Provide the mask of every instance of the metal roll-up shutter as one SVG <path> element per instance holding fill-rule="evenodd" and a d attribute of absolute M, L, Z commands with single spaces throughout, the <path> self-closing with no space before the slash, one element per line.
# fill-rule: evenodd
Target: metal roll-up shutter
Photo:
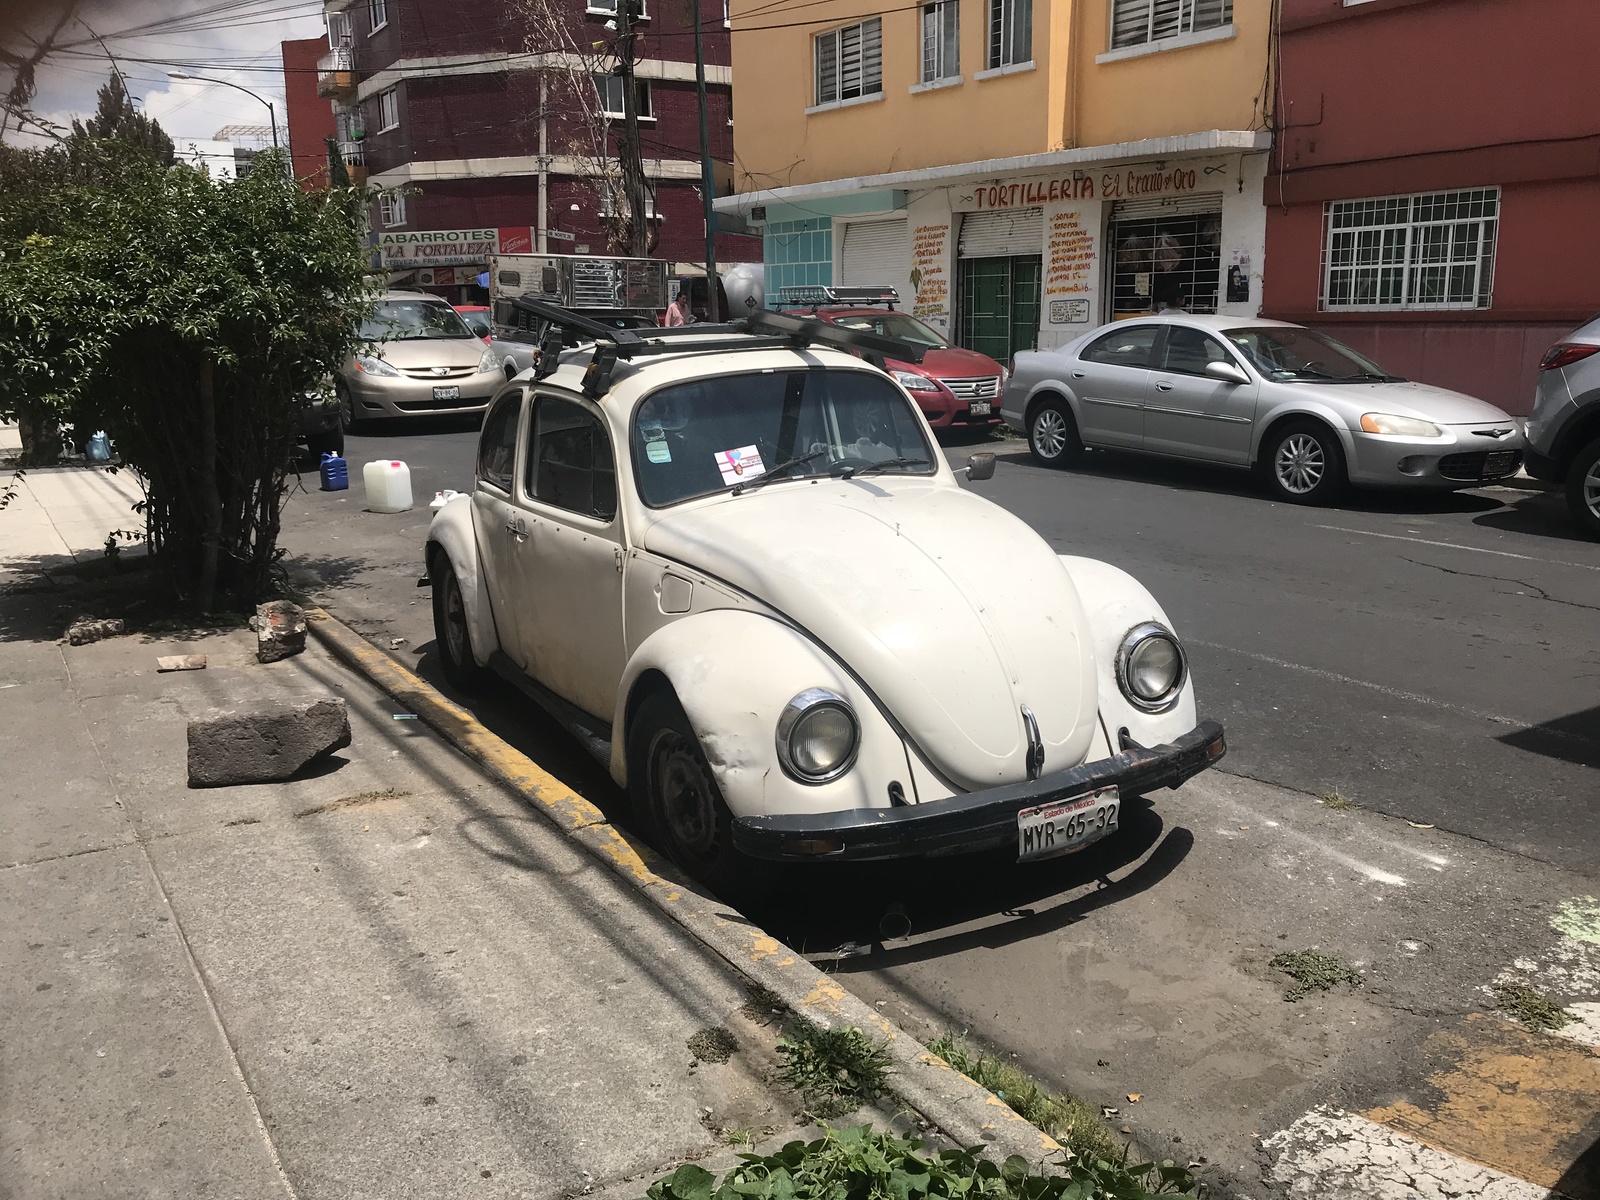
<path fill-rule="evenodd" d="M 1222 193 L 1216 192 L 1188 196 L 1116 201 L 1111 212 L 1113 221 L 1150 219 L 1172 216 L 1186 216 L 1220 212 L 1222 205 Z"/>
<path fill-rule="evenodd" d="M 963 214 L 957 252 L 961 258 L 982 258 L 1027 255 L 1042 255 L 1044 226 L 1041 207 Z"/>
<path fill-rule="evenodd" d="M 903 219 L 851 223 L 845 227 L 840 258 L 840 283 L 845 286 L 893 286 L 900 290 L 904 300 L 910 265 L 910 253 L 907 221 Z"/>

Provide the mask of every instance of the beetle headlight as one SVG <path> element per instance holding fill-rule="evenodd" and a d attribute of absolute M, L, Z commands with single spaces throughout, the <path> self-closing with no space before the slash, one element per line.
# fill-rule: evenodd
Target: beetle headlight
<path fill-rule="evenodd" d="M 777 723 L 776 748 L 780 762 L 787 773 L 803 783 L 818 784 L 828 782 L 844 774 L 853 764 L 859 744 L 859 724 L 847 700 L 828 689 L 812 688 L 798 694 L 786 705 Z"/>
<path fill-rule="evenodd" d="M 1123 638 L 1116 660 L 1117 681 L 1124 694 L 1135 706 L 1147 711 L 1160 711 L 1170 707 L 1181 690 L 1186 677 L 1186 660 L 1175 635 L 1160 624 L 1152 622 L 1135 627 Z"/>

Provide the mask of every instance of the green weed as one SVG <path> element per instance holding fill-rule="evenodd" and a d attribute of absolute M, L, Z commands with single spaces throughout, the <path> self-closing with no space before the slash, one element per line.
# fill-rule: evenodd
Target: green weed
<path fill-rule="evenodd" d="M 1363 975 L 1337 957 L 1312 949 L 1279 954 L 1270 960 L 1269 966 L 1296 981 L 1282 996 L 1286 1002 L 1295 1002 L 1313 993 L 1325 992 L 1343 983 L 1353 989 L 1362 985 Z"/>
<path fill-rule="evenodd" d="M 856 1027 L 823 1028 L 801 1019 L 782 1037 L 776 1050 L 783 1060 L 777 1073 L 780 1079 L 800 1093 L 814 1117 L 825 1120 L 845 1115 L 885 1093 L 890 1061 L 884 1048 Z"/>
<path fill-rule="evenodd" d="M 1339 791 L 1333 791 L 1320 797 L 1319 801 L 1323 806 L 1336 811 L 1356 811 L 1362 808 L 1360 804 L 1344 796 Z"/>
<path fill-rule="evenodd" d="M 1575 1018 L 1569 1012 L 1535 989 L 1522 984 L 1497 982 L 1491 985 L 1491 989 L 1501 1010 L 1534 1032 L 1552 1032 L 1565 1026 Z"/>

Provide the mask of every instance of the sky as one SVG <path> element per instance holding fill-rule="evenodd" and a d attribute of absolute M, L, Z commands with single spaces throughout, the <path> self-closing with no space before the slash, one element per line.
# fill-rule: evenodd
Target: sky
<path fill-rule="evenodd" d="M 114 57 L 140 110 L 159 121 L 175 141 L 210 139 L 225 124 L 267 125 L 268 113 L 264 104 L 230 87 L 168 78 L 171 69 L 225 80 L 256 92 L 276 106 L 280 135 L 286 140 L 280 41 L 322 35 L 321 0 L 76 0 L 0 0 L 0 49 L 15 51 L 46 35 L 69 7 L 74 15 L 58 36 L 66 45 L 43 62 L 36 74 L 38 88 L 32 107 L 39 116 L 63 126 L 94 112 L 98 88 L 106 82 Z M 41 138 L 8 132 L 5 140 L 14 144 L 39 144 Z M 0 91 L 11 84 L 11 73 L 0 66 Z"/>

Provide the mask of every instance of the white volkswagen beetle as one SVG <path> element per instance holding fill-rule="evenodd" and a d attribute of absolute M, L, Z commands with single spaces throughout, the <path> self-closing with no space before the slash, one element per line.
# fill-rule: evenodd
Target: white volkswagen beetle
<path fill-rule="evenodd" d="M 1161 607 L 1134 578 L 1100 561 L 1058 555 L 1023 522 L 959 485 L 916 405 L 884 372 L 848 351 L 915 361 L 915 346 L 773 313 L 731 326 L 619 332 L 531 301 L 518 301 L 593 340 L 572 351 L 553 342 L 538 368 L 505 385 L 483 422 L 474 491 L 436 514 L 425 548 L 439 650 L 448 680 L 467 690 L 498 672 L 554 713 L 628 790 L 645 833 L 691 875 L 715 888 L 735 884 L 760 860 L 873 859 L 1013 847 L 1020 862 L 1076 851 L 1116 829 L 1121 798 L 1180 784 L 1224 754 L 1222 727 L 1198 720 L 1184 651 Z M 992 475 L 993 455 L 974 455 L 966 473 Z"/>

